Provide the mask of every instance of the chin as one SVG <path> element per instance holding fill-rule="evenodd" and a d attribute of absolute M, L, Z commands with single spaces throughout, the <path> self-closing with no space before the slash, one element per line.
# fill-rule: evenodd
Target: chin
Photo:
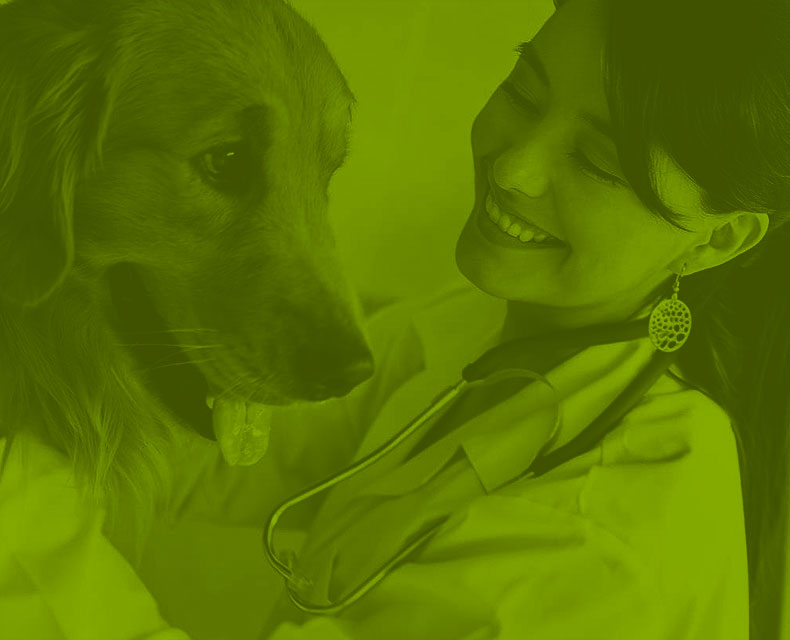
<path fill-rule="evenodd" d="M 471 215 L 460 234 L 456 244 L 455 255 L 456 266 L 462 275 L 473 285 L 488 295 L 501 299 L 546 304 L 546 298 L 551 292 L 537 290 L 536 286 L 537 280 L 531 277 L 524 271 L 525 265 L 520 262 L 518 254 L 509 259 L 494 247 L 490 247 L 481 241 L 476 230 L 471 226 L 476 223 Z"/>
<path fill-rule="evenodd" d="M 472 222 L 468 221 L 456 244 L 455 257 L 456 266 L 462 275 L 472 284 L 485 293 L 498 298 L 508 299 L 507 286 L 504 282 L 500 270 L 491 268 L 492 264 L 490 257 L 485 256 L 479 245 L 479 241 L 472 237 L 473 231 L 467 227 Z"/>

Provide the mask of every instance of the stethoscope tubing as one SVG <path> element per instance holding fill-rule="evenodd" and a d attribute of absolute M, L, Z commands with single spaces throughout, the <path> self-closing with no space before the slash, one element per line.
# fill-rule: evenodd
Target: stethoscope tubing
<path fill-rule="evenodd" d="M 294 567 L 280 561 L 273 549 L 273 533 L 279 519 L 286 510 L 334 486 L 355 475 L 375 463 L 397 447 L 425 423 L 446 406 L 470 384 L 466 380 L 462 380 L 439 393 L 429 406 L 417 416 L 392 438 L 357 462 L 352 464 L 333 476 L 315 484 L 279 505 L 270 516 L 264 538 L 264 552 L 268 561 L 289 582 L 299 581 Z"/>
<path fill-rule="evenodd" d="M 350 606 L 374 587 L 399 563 L 434 536 L 450 516 L 444 516 L 427 524 L 405 547 L 384 564 L 369 578 L 337 602 L 326 605 L 310 604 L 297 592 L 312 586 L 312 581 L 298 573 L 295 554 L 289 550 L 284 553 L 288 560 L 283 562 L 274 549 L 274 530 L 281 516 L 290 508 L 332 487 L 366 469 L 395 449 L 463 392 L 471 387 L 486 384 L 519 374 L 544 381 L 556 392 L 551 384 L 541 375 L 527 368 L 529 355 L 537 351 L 559 353 L 567 357 L 589 346 L 629 340 L 644 336 L 647 332 L 647 318 L 623 324 L 603 325 L 563 331 L 534 338 L 523 338 L 509 341 L 492 348 L 462 370 L 462 378 L 436 396 L 430 405 L 393 437 L 360 460 L 327 479 L 317 483 L 280 504 L 271 514 L 263 536 L 263 552 L 273 568 L 285 578 L 288 594 L 295 606 L 306 613 L 322 615 L 335 614 Z M 547 454 L 541 453 L 553 444 L 560 416 L 557 411 L 554 434 L 526 471 L 504 484 L 536 477 L 593 448 L 641 399 L 674 360 L 677 354 L 656 351 L 648 364 L 615 400 L 581 433 L 563 446 Z"/>
<path fill-rule="evenodd" d="M 307 613 L 319 615 L 330 615 L 341 611 L 351 605 L 377 585 L 395 566 L 434 536 L 450 516 L 443 516 L 426 523 L 400 551 L 380 567 L 367 579 L 337 602 L 329 605 L 310 604 L 300 596 L 298 591 L 312 586 L 312 582 L 297 571 L 295 554 L 289 551 L 283 553 L 289 560 L 284 563 L 274 549 L 273 533 L 280 517 L 290 508 L 355 475 L 370 466 L 395 449 L 463 392 L 474 387 L 487 385 L 506 379 L 518 377 L 544 381 L 556 395 L 556 390 L 544 376 L 530 370 L 504 369 L 490 374 L 487 378 L 470 381 L 462 379 L 436 396 L 429 406 L 394 436 L 362 459 L 329 478 L 314 485 L 285 501 L 274 510 L 264 531 L 263 547 L 265 556 L 274 569 L 286 579 L 286 587 L 291 600 L 297 608 Z M 553 444 L 561 419 L 559 400 L 555 404 L 555 418 L 551 438 L 547 445 Z"/>
<path fill-rule="evenodd" d="M 568 443 L 549 453 L 536 459 L 527 471 L 531 478 L 542 475 L 566 461 L 594 448 L 644 396 L 660 377 L 676 359 L 677 352 L 671 353 L 656 351 L 649 362 L 632 381 L 621 394 L 616 397 L 592 423 Z"/>
<path fill-rule="evenodd" d="M 610 324 L 562 330 L 538 336 L 509 340 L 490 349 L 463 369 L 462 378 L 470 382 L 485 378 L 495 371 L 507 368 L 532 368 L 530 361 L 536 352 L 544 353 L 561 352 L 572 354 L 590 346 L 630 340 L 645 336 L 648 332 L 649 317 L 622 324 Z"/>

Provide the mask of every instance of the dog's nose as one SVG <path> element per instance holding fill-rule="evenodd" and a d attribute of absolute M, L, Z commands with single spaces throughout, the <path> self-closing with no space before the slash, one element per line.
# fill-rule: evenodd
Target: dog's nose
<path fill-rule="evenodd" d="M 369 351 L 365 350 L 362 354 L 349 360 L 348 356 L 334 358 L 325 353 L 313 357 L 309 366 L 310 373 L 307 391 L 308 399 L 317 401 L 335 397 L 341 397 L 345 395 L 358 385 L 372 376 L 374 372 L 374 364 L 373 359 Z"/>

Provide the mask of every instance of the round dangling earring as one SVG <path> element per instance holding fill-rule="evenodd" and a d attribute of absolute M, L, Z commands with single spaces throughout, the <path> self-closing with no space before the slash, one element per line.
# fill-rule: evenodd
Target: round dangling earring
<path fill-rule="evenodd" d="M 689 307 L 682 301 L 678 299 L 679 281 L 688 266 L 684 263 L 682 270 L 676 277 L 673 287 L 672 296 L 661 301 L 652 311 L 649 321 L 649 334 L 652 344 L 659 350 L 665 352 L 673 352 L 683 346 L 690 334 L 692 319 Z"/>

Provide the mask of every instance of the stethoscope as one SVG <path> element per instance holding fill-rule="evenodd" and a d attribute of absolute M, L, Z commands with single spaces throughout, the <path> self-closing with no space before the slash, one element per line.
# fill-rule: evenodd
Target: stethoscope
<path fill-rule="evenodd" d="M 287 510 L 348 479 L 374 464 L 408 439 L 424 424 L 466 391 L 474 387 L 491 384 L 512 378 L 526 378 L 527 384 L 540 379 L 556 392 L 546 378 L 528 365 L 542 359 L 540 368 L 546 371 L 589 346 L 626 341 L 648 335 L 648 317 L 624 323 L 600 325 L 556 332 L 544 335 L 507 341 L 490 349 L 463 369 L 461 380 L 442 391 L 429 406 L 389 440 L 366 456 L 343 470 L 283 502 L 272 513 L 263 534 L 264 554 L 274 570 L 285 578 L 288 595 L 298 609 L 311 614 L 336 614 L 353 604 L 373 588 L 397 565 L 433 537 L 450 516 L 444 516 L 431 522 L 406 543 L 401 550 L 359 585 L 336 602 L 326 605 L 311 604 L 300 594 L 312 586 L 313 582 L 299 571 L 295 553 L 289 549 L 278 555 L 274 548 L 274 530 L 280 518 Z M 678 352 L 655 351 L 650 361 L 617 398 L 583 431 L 566 444 L 547 454 L 542 453 L 553 443 L 554 437 L 543 447 L 526 471 L 501 486 L 542 475 L 569 460 L 592 449 L 646 393 L 673 362 Z M 559 403 L 555 401 L 555 428 L 560 420 Z"/>

